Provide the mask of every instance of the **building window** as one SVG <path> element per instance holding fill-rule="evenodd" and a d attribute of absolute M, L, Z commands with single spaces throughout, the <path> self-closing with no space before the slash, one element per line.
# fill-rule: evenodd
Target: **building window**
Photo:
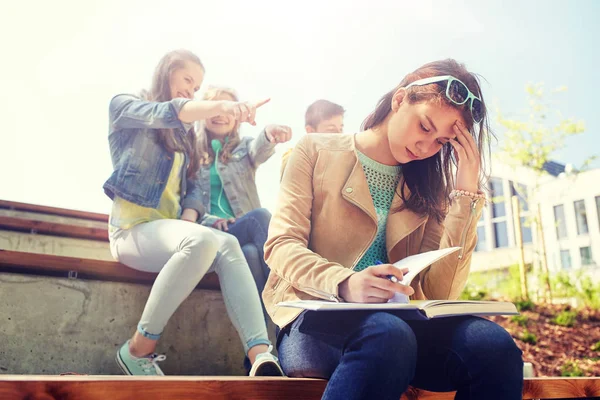
<path fill-rule="evenodd" d="M 486 237 L 485 226 L 481 225 L 477 227 L 477 241 L 475 249 L 475 251 L 486 251 L 488 246 L 487 243 Z"/>
<path fill-rule="evenodd" d="M 593 257 L 592 259 L 591 247 L 587 246 L 588 247 L 581 247 L 580 250 L 581 265 L 583 266 L 587 266 L 592 265 L 594 264 Z"/>
<path fill-rule="evenodd" d="M 532 243 L 532 236 L 531 223 L 527 217 L 522 217 L 520 218 L 521 222 L 522 239 L 523 243 Z"/>
<path fill-rule="evenodd" d="M 567 238 L 568 236 L 564 209 L 564 205 L 558 205 L 554 207 L 554 214 L 556 230 L 557 238 L 560 239 Z"/>
<path fill-rule="evenodd" d="M 490 178 L 490 190 L 492 198 L 492 207 L 491 211 L 492 218 L 491 222 L 493 227 L 494 237 L 493 243 L 495 248 L 508 247 L 508 235 L 506 211 L 506 199 L 504 195 L 503 180 L 499 178 Z"/>
<path fill-rule="evenodd" d="M 560 251 L 561 265 L 563 269 L 570 269 L 571 267 L 571 260 L 570 251 L 568 250 L 562 250 Z"/>
<path fill-rule="evenodd" d="M 586 234 L 589 232 L 587 220 L 587 216 L 585 206 L 584 200 L 574 201 L 575 214 L 577 226 L 577 231 L 578 235 Z"/>
<path fill-rule="evenodd" d="M 492 198 L 492 218 L 505 217 L 506 215 L 505 201 L 503 187 L 503 183 L 502 179 L 498 178 L 491 178 L 490 181 L 491 190 Z"/>
<path fill-rule="evenodd" d="M 532 236 L 531 223 L 529 219 L 529 215 L 528 196 L 527 186 L 517 183 L 510 181 L 511 196 L 517 196 L 518 200 L 519 200 L 521 221 L 521 231 L 522 239 L 523 243 L 532 243 Z"/>
<path fill-rule="evenodd" d="M 502 222 L 495 222 L 493 223 L 495 238 L 495 248 L 501 248 L 508 247 L 508 238 L 507 225 L 506 220 Z"/>

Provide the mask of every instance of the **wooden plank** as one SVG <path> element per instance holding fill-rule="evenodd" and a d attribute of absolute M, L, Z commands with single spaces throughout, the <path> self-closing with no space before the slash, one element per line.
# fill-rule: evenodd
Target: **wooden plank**
<path fill-rule="evenodd" d="M 104 229 L 65 224 L 42 221 L 4 216 L 0 216 L 0 228 L 24 232 L 29 232 L 49 235 L 96 240 L 108 242 L 108 229 Z"/>
<path fill-rule="evenodd" d="M 99 213 L 84 211 L 59 208 L 26 203 L 16 202 L 4 200 L 0 200 L 0 208 L 35 212 L 54 215 L 70 217 L 104 222 L 108 222 L 108 215 Z"/>
<path fill-rule="evenodd" d="M 158 377 L 102 376 L 54 376 L 0 375 L 0 400 L 42 400 L 75 399 L 97 400 L 109 398 L 113 400 L 128 400 L 132 398 L 196 400 L 207 399 L 255 399 L 259 400 L 300 399 L 305 400 L 320 399 L 327 381 L 317 379 L 283 378 L 214 377 L 209 376 L 199 377 L 180 376 Z M 526 378 L 523 399 L 591 398 L 600 395 L 600 378 Z M 454 398 L 454 393 L 438 393 L 413 390 L 402 396 L 402 400 L 449 400 Z"/>
<path fill-rule="evenodd" d="M 48 272 L 53 273 L 75 271 L 80 278 L 139 283 L 153 283 L 157 274 L 142 272 L 128 267 L 115 261 L 98 260 L 43 254 L 20 252 L 0 249 L 0 268 L 13 272 L 24 272 L 41 273 Z M 218 278 L 214 272 L 205 276 L 198 285 L 199 289 L 220 290 Z"/>
<path fill-rule="evenodd" d="M 579 377 L 562 378 L 556 377 L 542 377 L 538 378 L 528 378 L 524 380 L 524 394 L 523 399 L 537 399 L 586 398 L 600 397 L 600 377 L 591 377 L 593 378 Z"/>

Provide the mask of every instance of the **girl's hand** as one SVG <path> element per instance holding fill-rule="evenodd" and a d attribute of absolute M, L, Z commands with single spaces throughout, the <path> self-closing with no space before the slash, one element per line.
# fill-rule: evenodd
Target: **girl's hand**
<path fill-rule="evenodd" d="M 281 125 L 277 125 L 268 125 L 265 129 L 266 136 L 269 141 L 270 142 L 275 144 L 288 142 L 292 136 L 292 130 L 289 126 Z"/>
<path fill-rule="evenodd" d="M 386 302 L 394 296 L 395 291 L 409 296 L 415 292 L 412 287 L 404 285 L 400 283 L 394 283 L 386 277 L 392 274 L 400 281 L 408 269 L 400 270 L 391 264 L 381 264 L 376 266 L 371 266 L 351 276 L 339 285 L 339 294 L 346 302 L 363 303 L 381 303 Z"/>
<path fill-rule="evenodd" d="M 220 219 L 215 222 L 212 226 L 214 228 L 222 231 L 227 232 L 229 227 L 230 226 L 227 225 L 235 223 L 235 218 L 232 218 L 228 219 Z"/>
<path fill-rule="evenodd" d="M 266 99 L 258 102 L 245 102 L 223 101 L 222 104 L 222 111 L 224 114 L 229 116 L 241 123 L 247 122 L 254 126 L 256 125 L 255 118 L 257 109 L 270 101 L 270 99 Z"/>
<path fill-rule="evenodd" d="M 189 208 L 185 208 L 187 209 L 184 209 L 180 218 L 182 220 L 188 221 L 191 222 L 196 222 L 198 217 L 198 213 L 196 210 Z"/>
<path fill-rule="evenodd" d="M 454 130 L 457 136 L 455 140 L 449 140 L 454 149 L 458 164 L 456 179 L 456 185 L 455 189 L 476 193 L 479 191 L 480 162 L 480 157 L 477 146 L 472 136 L 461 122 L 457 121 L 454 125 Z"/>

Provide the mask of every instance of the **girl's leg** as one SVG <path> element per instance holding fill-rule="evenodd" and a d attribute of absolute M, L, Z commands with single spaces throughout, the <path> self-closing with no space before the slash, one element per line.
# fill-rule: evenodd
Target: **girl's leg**
<path fill-rule="evenodd" d="M 183 301 L 192 291 L 208 270 L 216 256 L 218 248 L 217 238 L 210 229 L 186 221 L 176 220 L 160 220 L 138 225 L 129 230 L 116 232 L 111 238 L 111 251 L 118 260 L 132 268 L 143 271 L 158 273 L 135 334 L 130 343 L 129 352 L 135 357 L 142 357 L 154 352 L 156 343 L 168 320 Z"/>
<path fill-rule="evenodd" d="M 408 325 L 398 317 L 384 312 L 320 312 L 306 311 L 280 333 L 278 349 L 281 364 L 286 374 L 291 377 L 306 377 L 330 379 L 322 399 L 383 399 L 398 400 L 407 387 L 414 374 L 417 350 L 415 337 Z"/>
<path fill-rule="evenodd" d="M 251 243 L 248 243 L 241 246 L 244 257 L 250 269 L 253 279 L 256 284 L 257 289 L 260 295 L 262 293 L 268 276 L 265 276 L 263 267 L 264 261 L 262 257 L 261 253 L 255 245 Z"/>
<path fill-rule="evenodd" d="M 219 278 L 226 308 L 232 323 L 238 332 L 246 354 L 253 365 L 259 354 L 270 353 L 269 347 L 271 346 L 267 332 L 258 291 L 252 281 L 251 274 L 237 239 L 229 233 L 213 230 L 219 241 L 219 250 L 213 267 Z"/>
<path fill-rule="evenodd" d="M 430 391 L 457 391 L 456 399 L 516 400 L 522 398 L 523 378 L 523 366 L 522 355 L 511 336 L 500 326 L 486 319 L 475 317 L 453 317 L 422 321 L 408 321 L 416 336 L 419 350 L 417 368 L 413 385 Z"/>
<path fill-rule="evenodd" d="M 228 232 L 236 237 L 243 248 L 249 245 L 253 245 L 258 253 L 257 262 L 252 259 L 247 259 L 249 264 L 259 292 L 261 293 L 264 288 L 265 284 L 270 272 L 269 268 L 264 260 L 264 245 L 267 239 L 268 229 L 271 217 L 269 211 L 263 208 L 259 208 L 251 211 L 236 220 L 236 222 L 230 225 Z"/>

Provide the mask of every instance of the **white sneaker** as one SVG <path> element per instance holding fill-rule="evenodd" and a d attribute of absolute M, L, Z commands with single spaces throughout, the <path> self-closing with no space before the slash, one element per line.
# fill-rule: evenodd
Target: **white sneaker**
<path fill-rule="evenodd" d="M 274 346 L 270 345 L 267 352 L 261 353 L 257 355 L 255 360 L 250 371 L 249 376 L 285 376 L 283 371 L 278 362 L 278 358 L 271 354 Z"/>

